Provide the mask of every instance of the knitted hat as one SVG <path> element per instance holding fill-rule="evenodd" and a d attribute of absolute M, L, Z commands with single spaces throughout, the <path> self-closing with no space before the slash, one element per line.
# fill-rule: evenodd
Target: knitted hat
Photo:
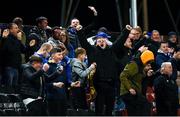
<path fill-rule="evenodd" d="M 153 52 L 149 50 L 145 50 L 141 55 L 140 58 L 142 62 L 144 65 L 148 63 L 149 62 L 154 60 L 154 56 Z"/>

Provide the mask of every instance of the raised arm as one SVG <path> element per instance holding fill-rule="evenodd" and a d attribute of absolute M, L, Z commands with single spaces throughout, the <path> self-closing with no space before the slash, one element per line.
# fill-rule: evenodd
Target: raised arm
<path fill-rule="evenodd" d="M 118 53 L 123 50 L 124 46 L 124 44 L 126 40 L 127 39 L 131 29 L 133 28 L 129 25 L 126 25 L 126 26 L 122 31 L 120 35 L 118 36 L 117 40 L 113 43 L 112 48 L 115 53 Z"/>
<path fill-rule="evenodd" d="M 86 36 L 90 33 L 92 29 L 94 29 L 97 23 L 97 13 L 96 9 L 92 6 L 88 6 L 89 9 L 93 11 L 94 15 L 94 19 L 92 23 L 85 27 L 79 30 L 78 29 L 77 35 L 78 33 L 78 37 L 82 47 L 86 49 L 88 53 L 89 50 L 90 52 L 93 47 L 94 46 L 92 46 L 88 43 L 86 38 L 88 38 Z"/>

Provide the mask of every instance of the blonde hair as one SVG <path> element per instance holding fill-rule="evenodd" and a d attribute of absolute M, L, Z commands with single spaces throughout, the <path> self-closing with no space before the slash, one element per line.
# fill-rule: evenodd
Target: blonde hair
<path fill-rule="evenodd" d="M 38 51 L 48 50 L 46 51 L 50 52 L 53 47 L 52 46 L 50 43 L 43 43 Z"/>

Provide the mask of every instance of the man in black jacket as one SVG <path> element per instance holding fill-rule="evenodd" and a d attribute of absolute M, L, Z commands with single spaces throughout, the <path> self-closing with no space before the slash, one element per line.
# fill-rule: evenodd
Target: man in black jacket
<path fill-rule="evenodd" d="M 22 74 L 21 79 L 22 79 L 21 83 L 21 87 L 20 92 L 23 99 L 23 101 L 27 106 L 29 110 L 29 115 L 47 115 L 47 110 L 45 98 L 46 98 L 46 89 L 45 87 L 46 83 L 49 83 L 58 77 L 59 75 L 60 74 L 58 70 L 54 71 L 51 75 L 49 75 L 46 73 L 49 69 L 49 65 L 48 64 L 44 64 L 43 66 L 43 62 L 42 58 L 38 57 L 39 56 L 32 55 L 30 58 L 29 62 L 27 64 L 23 64 L 22 69 Z"/>
<path fill-rule="evenodd" d="M 2 38 L 3 42 L 1 46 L 2 61 L 3 71 L 3 83 L 7 86 L 16 86 L 18 83 L 18 71 L 21 65 L 22 60 L 21 55 L 21 53 L 25 52 L 25 47 L 22 43 L 21 40 L 22 39 L 18 37 L 19 31 L 20 31 L 16 23 L 11 23 L 8 25 L 7 34 Z"/>
<path fill-rule="evenodd" d="M 95 107 L 96 115 L 112 115 L 113 105 L 114 107 L 115 93 L 115 82 L 117 77 L 118 79 L 118 70 L 116 60 L 116 55 L 122 51 L 124 47 L 124 44 L 128 36 L 130 31 L 132 28 L 131 26 L 127 25 L 125 29 L 122 32 L 122 33 L 114 43 L 110 46 L 107 45 L 107 41 L 106 40 L 111 37 L 109 36 L 103 32 L 99 32 L 96 36 L 96 42 L 94 46 L 91 45 L 87 42 L 86 37 L 87 33 L 90 32 L 91 27 L 90 26 L 83 29 L 78 32 L 80 42 L 83 48 L 85 48 L 87 52 L 88 58 L 88 62 L 90 63 L 95 62 L 97 63 L 97 67 L 95 75 L 93 80 L 95 88 L 97 92 L 97 95 L 95 103 Z M 104 104 L 106 107 L 105 113 L 103 112 L 104 110 Z"/>
<path fill-rule="evenodd" d="M 172 71 L 173 70 L 171 62 L 163 62 L 161 66 L 160 74 L 154 81 L 154 89 L 156 98 L 156 102 L 157 114 L 159 116 L 177 116 L 178 102 L 178 89 L 177 85 L 175 81 L 171 79 Z"/>
<path fill-rule="evenodd" d="M 46 115 L 45 104 L 43 101 L 45 94 L 45 88 L 44 90 L 45 85 L 44 76 L 45 72 L 49 69 L 49 67 L 46 63 L 46 65 L 43 66 L 42 61 L 43 60 L 39 57 L 35 56 L 31 56 L 30 59 L 29 63 L 23 65 L 22 76 L 21 87 L 20 91 L 23 101 L 28 108 L 30 116 L 31 115 Z M 42 70 L 42 65 L 43 67 L 43 69 Z"/>

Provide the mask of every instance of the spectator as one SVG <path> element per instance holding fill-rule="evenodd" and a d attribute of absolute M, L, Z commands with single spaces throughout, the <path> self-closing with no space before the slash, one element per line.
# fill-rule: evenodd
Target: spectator
<path fill-rule="evenodd" d="M 81 47 L 81 45 L 78 38 L 77 31 L 81 30 L 82 29 L 82 25 L 80 25 L 80 21 L 76 18 L 75 18 L 71 20 L 71 25 L 69 26 L 67 30 L 69 35 L 70 41 L 70 42 L 74 48 L 75 50 L 77 47 Z M 95 20 L 96 22 L 97 18 L 97 13 L 96 9 L 92 6 L 88 6 L 88 8 L 92 11 L 93 11 L 95 17 L 96 15 Z"/>
<path fill-rule="evenodd" d="M 86 93 L 87 81 L 87 77 L 90 72 L 94 69 L 95 69 L 96 65 L 96 63 L 93 63 L 89 66 L 91 67 L 87 67 L 85 63 L 84 64 L 84 60 L 86 56 L 86 50 L 82 48 L 77 48 L 75 51 L 76 56 L 77 57 L 72 60 L 72 84 L 71 82 L 72 90 L 72 97 L 73 105 L 74 109 L 88 109 L 88 108 L 86 100 Z"/>
<path fill-rule="evenodd" d="M 93 36 L 92 36 L 88 38 L 87 39 L 88 42 L 92 45 L 94 45 L 96 41 L 95 35 L 97 35 L 96 34 Z M 97 33 L 103 32 L 107 34 L 109 34 L 109 32 L 106 27 L 101 27 L 99 28 Z M 107 44 L 110 45 L 112 45 L 112 42 L 108 40 L 107 39 Z M 110 39 L 110 36 L 109 37 Z"/>
<path fill-rule="evenodd" d="M 59 47 L 62 42 L 60 40 L 61 28 L 57 26 L 56 26 L 52 28 L 52 36 L 48 39 L 48 43 L 50 43 L 53 47 L 54 48 Z"/>
<path fill-rule="evenodd" d="M 161 66 L 161 65 L 163 62 L 167 62 L 170 58 L 171 57 L 169 52 L 168 43 L 166 42 L 161 42 L 160 47 L 158 50 L 156 58 L 156 62 L 157 68 L 158 70 Z"/>
<path fill-rule="evenodd" d="M 172 71 L 172 64 L 169 62 L 163 62 L 161 66 L 161 72 L 160 76 L 157 77 L 154 81 L 154 87 L 156 99 L 156 103 L 157 113 L 158 116 L 177 116 L 178 99 L 178 90 L 177 85 L 175 81 L 171 79 Z"/>
<path fill-rule="evenodd" d="M 2 59 L 3 63 L 2 63 L 4 68 L 3 77 L 3 81 L 5 85 L 10 86 L 16 86 L 18 82 L 18 72 L 20 68 L 22 60 L 21 55 L 21 53 L 24 53 L 26 48 L 25 47 L 22 43 L 21 40 L 21 38 L 18 38 L 19 29 L 16 23 L 10 23 L 7 32 L 8 30 L 8 34 L 4 37 L 4 42 L 2 46 Z"/>
<path fill-rule="evenodd" d="M 140 56 L 140 58 L 136 59 L 136 58 L 126 65 L 124 69 L 120 75 L 121 85 L 121 89 L 120 94 L 124 102 L 125 102 L 128 114 L 130 116 L 150 115 L 150 105 L 147 101 L 147 100 L 142 94 L 142 81 L 145 76 L 151 76 L 152 74 L 152 69 L 151 64 L 153 60 L 154 62 L 154 54 L 151 52 L 153 51 L 145 50 Z"/>
<path fill-rule="evenodd" d="M 130 31 L 132 27 L 131 27 L 127 25 L 125 29 L 122 31 L 122 35 L 110 46 L 107 45 L 107 41 L 109 36 L 106 33 L 102 32 L 97 34 L 96 37 L 96 44 L 93 46 L 88 43 L 86 39 L 86 35 L 88 31 L 92 28 L 90 28 L 91 24 L 90 26 L 83 29 L 78 32 L 78 34 L 82 47 L 86 49 L 88 57 L 88 62 L 90 63 L 95 62 L 97 63 L 97 67 L 96 72 L 93 79 L 95 90 L 96 88 L 97 94 L 95 103 L 95 107 L 96 115 L 112 115 L 113 105 L 114 107 L 115 95 L 115 85 L 116 79 L 118 76 L 118 69 L 116 65 L 116 62 L 115 55 L 120 52 L 119 51 L 123 50 L 124 44 Z M 104 105 L 106 105 L 106 109 L 104 114 L 103 110 L 104 112 Z M 107 92 L 108 90 L 108 94 Z"/>
<path fill-rule="evenodd" d="M 61 28 L 60 39 L 60 41 L 64 44 L 67 49 L 67 56 L 70 58 L 74 58 L 75 56 L 75 52 L 74 48 L 70 42 L 67 31 L 63 28 Z"/>
<path fill-rule="evenodd" d="M 80 21 L 76 18 L 75 18 L 71 20 L 71 24 L 68 28 L 67 30 L 69 35 L 70 41 L 70 42 L 75 50 L 76 48 L 81 47 L 79 40 L 77 36 L 77 30 L 79 30 L 77 26 L 81 26 L 82 27 L 80 24 Z"/>
<path fill-rule="evenodd" d="M 18 27 L 20 31 L 18 34 L 19 35 L 19 39 L 20 37 L 22 42 L 25 46 L 26 40 L 26 35 L 24 31 L 23 19 L 20 17 L 15 17 L 12 22 L 18 25 Z M 25 53 L 21 54 L 22 58 L 22 63 L 23 63 L 27 62 L 25 60 Z"/>
<path fill-rule="evenodd" d="M 48 62 L 48 60 L 50 56 L 50 52 L 52 48 L 51 44 L 47 43 L 45 43 L 41 45 L 40 49 L 36 52 L 33 54 L 36 56 L 38 56 L 42 58 L 43 60 L 43 64 Z"/>
<path fill-rule="evenodd" d="M 174 32 L 172 31 L 168 33 L 168 41 L 169 47 L 175 50 L 176 48 L 177 50 L 178 39 L 177 34 Z"/>
<path fill-rule="evenodd" d="M 67 101 L 66 86 L 66 78 L 64 74 L 65 74 L 64 68 L 60 63 L 60 62 L 63 58 L 63 51 L 59 48 L 53 48 L 50 53 L 51 53 L 51 60 L 48 61 L 49 68 L 47 72 L 47 74 L 51 76 L 56 73 L 53 80 L 46 84 L 47 94 L 48 109 L 49 115 L 54 116 L 59 116 L 57 115 L 64 116 L 66 115 L 67 105 Z M 49 79 L 47 78 L 46 78 L 47 80 Z"/>
<path fill-rule="evenodd" d="M 154 53 L 155 57 L 156 57 L 158 49 L 159 49 L 160 45 L 160 42 L 163 40 L 161 40 L 159 31 L 155 30 L 153 30 L 151 36 L 149 37 L 148 35 L 146 38 L 146 35 L 143 39 L 139 39 L 141 40 L 139 41 L 133 46 L 133 50 L 132 53 L 134 54 L 140 47 L 144 45 L 145 47 L 149 47 L 147 48 L 152 51 Z"/>
<path fill-rule="evenodd" d="M 46 17 L 42 16 L 41 16 L 37 18 L 36 19 L 36 26 L 34 27 L 30 30 L 30 34 L 33 33 L 37 33 L 35 34 L 39 35 L 41 42 L 40 40 L 40 45 L 41 45 L 46 42 L 48 41 L 48 35 L 46 31 L 48 27 L 48 19 Z"/>
<path fill-rule="evenodd" d="M 25 63 L 22 73 L 22 82 L 20 91 L 23 101 L 25 104 L 27 106 L 29 115 L 47 115 L 46 110 L 46 105 L 44 101 L 45 93 L 45 85 L 44 74 L 49 68 L 49 66 L 45 65 L 43 67 L 43 61 L 40 57 L 36 56 L 31 56 L 29 61 L 26 65 Z"/>

